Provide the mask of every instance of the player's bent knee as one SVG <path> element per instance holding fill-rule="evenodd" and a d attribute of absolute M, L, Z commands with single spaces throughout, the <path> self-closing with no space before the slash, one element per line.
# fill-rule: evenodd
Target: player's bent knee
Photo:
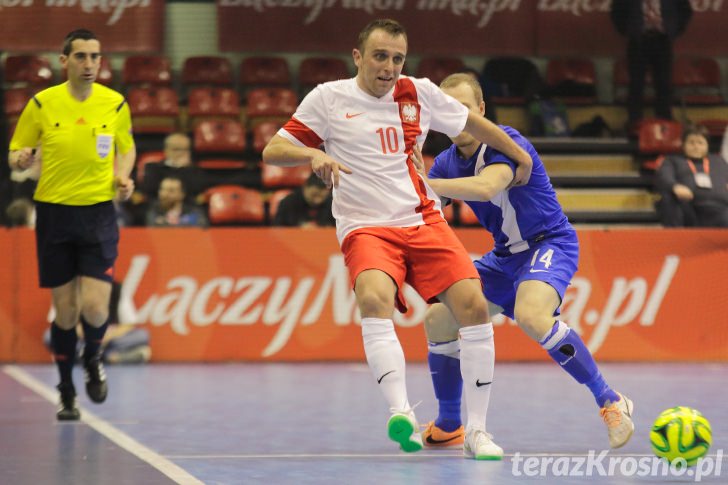
<path fill-rule="evenodd" d="M 433 304 L 427 311 L 423 322 L 427 339 L 431 342 L 440 343 L 449 342 L 458 338 L 458 330 L 459 326 L 452 316 L 448 309 L 442 304 Z"/>
<path fill-rule="evenodd" d="M 70 330 L 74 328 L 79 322 L 79 312 L 65 312 L 57 310 L 56 312 L 56 316 L 54 320 L 56 326 L 64 330 Z"/>
<path fill-rule="evenodd" d="M 460 326 L 470 326 L 485 323 L 489 320 L 488 306 L 484 298 L 474 298 L 461 308 L 453 312 Z"/>
<path fill-rule="evenodd" d="M 100 326 L 104 324 L 108 318 L 108 305 L 99 305 L 95 303 L 84 305 L 82 309 L 81 314 L 86 322 L 92 326 Z"/>
<path fill-rule="evenodd" d="M 390 318 L 393 311 L 394 302 L 392 297 L 381 292 L 368 290 L 357 294 L 357 300 L 362 317 L 369 317 Z"/>
<path fill-rule="evenodd" d="M 544 314 L 536 311 L 530 308 L 521 308 L 517 307 L 514 311 L 514 316 L 517 323 L 529 336 L 538 341 L 543 335 L 547 333 L 553 324 L 555 319 L 553 316 Z"/>

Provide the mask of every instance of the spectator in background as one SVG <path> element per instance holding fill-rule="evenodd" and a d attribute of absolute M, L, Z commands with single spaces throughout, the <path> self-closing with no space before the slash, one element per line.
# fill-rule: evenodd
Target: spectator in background
<path fill-rule="evenodd" d="M 22 227 L 35 228 L 35 221 L 36 217 L 34 204 L 31 200 L 25 197 L 20 197 L 11 202 L 6 209 L 6 214 L 9 227 Z"/>
<path fill-rule="evenodd" d="M 617 31 L 621 34 L 627 36 L 627 57 L 629 77 L 629 88 L 628 101 L 629 119 L 631 126 L 642 119 L 643 101 L 647 66 L 652 70 L 656 95 L 655 102 L 655 114 L 657 118 L 671 119 L 673 42 L 685 29 L 692 15 L 692 7 L 689 0 L 612 0 L 611 17 Z"/>
<path fill-rule="evenodd" d="M 295 190 L 280 202 L 273 224 L 277 226 L 335 226 L 335 220 L 332 214 L 332 202 L 331 191 L 319 177 L 312 173 L 303 185 Z"/>
<path fill-rule="evenodd" d="M 142 185 L 142 192 L 148 200 L 154 200 L 157 196 L 162 180 L 170 175 L 182 180 L 186 189 L 188 197 L 195 198 L 204 188 L 204 173 L 198 168 L 192 164 L 191 149 L 191 140 L 185 133 L 173 133 L 166 137 L 164 143 L 165 159 L 160 162 L 148 163 L 144 168 L 144 179 Z"/>
<path fill-rule="evenodd" d="M 683 135 L 683 154 L 670 155 L 663 160 L 657 172 L 657 187 L 662 197 L 658 205 L 663 225 L 670 227 L 692 226 L 705 227 L 728 227 L 728 164 L 718 155 L 709 155 L 708 132 L 704 126 L 695 126 L 686 129 Z"/>
<path fill-rule="evenodd" d="M 146 225 L 152 227 L 164 227 L 173 226 L 177 227 L 186 226 L 193 226 L 206 227 L 208 224 L 207 219 L 201 209 L 186 202 L 186 191 L 184 183 L 181 178 L 174 176 L 167 176 L 161 182 L 158 192 L 158 200 L 154 201 L 148 210 L 146 220 Z"/>

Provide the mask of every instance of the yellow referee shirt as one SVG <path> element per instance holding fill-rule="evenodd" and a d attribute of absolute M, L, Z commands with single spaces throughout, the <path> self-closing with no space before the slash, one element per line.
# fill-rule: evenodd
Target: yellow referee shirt
<path fill-rule="evenodd" d="M 111 200 L 115 196 L 114 181 L 114 168 L 115 150 L 126 154 L 134 145 L 131 129 L 131 119 L 128 105 L 121 94 L 100 84 L 93 84 L 91 95 L 85 101 L 78 101 L 70 93 L 66 82 L 39 92 L 28 102 L 18 121 L 10 146 L 11 151 L 28 147 L 35 148 L 40 140 L 42 151 L 42 171 L 33 199 L 43 202 L 77 206 L 90 205 Z"/>

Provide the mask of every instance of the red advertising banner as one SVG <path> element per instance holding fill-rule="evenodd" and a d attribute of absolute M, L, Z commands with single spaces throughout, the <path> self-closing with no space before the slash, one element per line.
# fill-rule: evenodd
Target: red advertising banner
<path fill-rule="evenodd" d="M 158 0 L 128 0 L 112 1 L 106 0 L 86 1 L 52 0 L 0 0 L 0 50 L 11 52 L 38 51 L 47 51 L 60 52 L 63 40 L 66 34 L 77 28 L 87 28 L 93 31 L 101 41 L 103 52 L 161 52 L 163 48 L 165 2 Z"/>
<path fill-rule="evenodd" d="M 153 361 L 305 361 L 364 360 L 359 318 L 345 265 L 332 229 L 301 230 L 276 228 L 160 229 L 124 229 L 117 272 L 140 324 L 150 331 Z M 561 318 L 578 331 L 599 360 L 606 361 L 728 361 L 728 231 L 722 230 L 647 230 L 580 231 L 580 267 L 565 297 Z M 0 250 L 13 261 L 0 274 L 0 361 L 49 362 L 49 355 L 41 342 L 50 306 L 50 292 L 38 289 L 33 232 L 19 229 L 0 232 Z M 396 329 L 409 360 L 425 359 L 426 347 L 421 325 L 427 306 L 410 287 L 405 289 L 409 312 L 395 315 Z M 497 356 L 500 361 L 546 360 L 545 353 L 510 320 L 498 315 L 495 319 Z M 463 229 L 455 231 L 475 258 L 490 248 L 492 242 L 483 230 Z"/>
<path fill-rule="evenodd" d="M 379 18 L 395 18 L 407 28 L 410 53 L 425 56 L 463 54 L 492 54 L 505 55 L 531 52 L 535 43 L 535 2 L 516 0 L 491 0 L 456 2 L 433 0 L 386 0 L 375 2 L 371 0 L 323 0 L 301 1 L 217 0 L 219 47 L 221 51 L 280 51 L 349 53 L 355 45 L 359 31 L 370 21 Z"/>
<path fill-rule="evenodd" d="M 408 32 L 411 54 L 424 56 L 437 55 L 466 55 L 575 56 L 584 57 L 603 56 L 616 57 L 624 55 L 626 43 L 615 31 L 609 15 L 612 0 L 488 0 L 457 2 L 434 0 L 386 0 L 375 2 L 368 0 L 313 0 L 309 1 L 217 0 L 219 47 L 221 51 L 256 52 L 269 51 L 324 52 L 347 53 L 354 47 L 358 33 L 369 21 L 378 18 L 394 18 L 402 22 Z M 692 55 L 728 55 L 728 35 L 723 27 L 728 23 L 728 3 L 721 0 L 692 0 L 694 14 L 687 31 L 676 43 L 677 52 Z"/>

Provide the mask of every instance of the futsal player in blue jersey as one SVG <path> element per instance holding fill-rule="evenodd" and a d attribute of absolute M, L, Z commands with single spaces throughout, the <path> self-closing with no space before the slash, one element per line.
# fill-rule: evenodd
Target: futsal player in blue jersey
<path fill-rule="evenodd" d="M 629 399 L 611 389 L 601 374 L 591 354 L 578 334 L 558 319 L 560 304 L 577 268 L 579 247 L 577 237 L 559 203 L 543 164 L 531 143 L 513 128 L 502 126 L 506 133 L 533 157 L 533 170 L 528 185 L 510 188 L 516 165 L 502 153 L 480 143 L 465 132 L 453 139 L 453 145 L 436 157 L 434 164 L 426 176 L 419 151 L 412 158 L 430 186 L 443 198 L 463 200 L 472 208 L 479 221 L 494 237 L 495 248 L 475 262 L 493 315 L 501 312 L 511 318 L 557 362 L 561 368 L 592 392 L 608 430 L 610 447 L 617 448 L 627 443 L 635 430 L 631 417 L 633 405 Z M 439 416 L 423 431 L 423 441 L 429 446 L 444 446 L 462 443 L 463 430 L 460 415 L 462 381 L 459 366 L 458 326 L 449 310 L 440 302 L 429 307 L 425 320 L 425 327 L 429 343 L 428 359 L 436 396 L 439 402 Z M 468 74 L 452 74 L 441 83 L 442 90 L 482 116 L 485 108 L 481 86 Z"/>

